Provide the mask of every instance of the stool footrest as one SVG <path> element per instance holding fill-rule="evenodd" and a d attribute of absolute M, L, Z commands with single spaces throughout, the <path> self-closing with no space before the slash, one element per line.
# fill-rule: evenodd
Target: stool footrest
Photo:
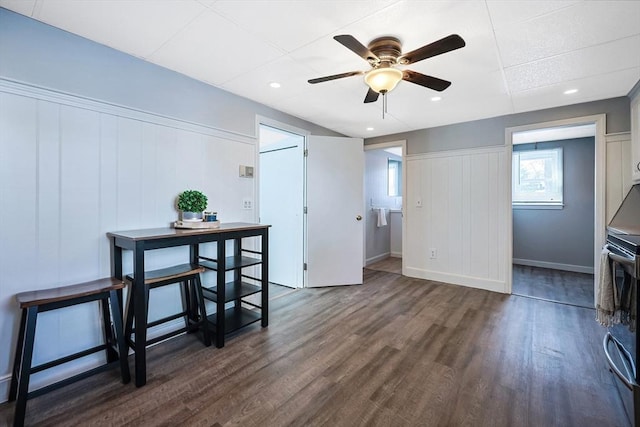
<path fill-rule="evenodd" d="M 37 366 L 31 368 L 31 373 L 36 373 L 59 365 L 81 358 L 97 352 L 103 351 L 110 347 L 105 344 L 103 344 L 98 346 L 57 359 Z"/>
<path fill-rule="evenodd" d="M 105 371 L 120 363 L 117 359 L 116 361 L 105 364 L 92 369 L 64 379 L 53 384 L 48 385 L 28 393 L 27 398 L 30 399 L 73 383 L 81 380 L 97 373 Z"/>
<path fill-rule="evenodd" d="M 187 310 L 179 313 L 165 317 L 161 319 L 156 320 L 147 324 L 147 327 L 150 328 L 175 319 L 186 316 L 188 314 Z M 133 329 L 133 332 L 135 332 L 135 329 Z"/>
<path fill-rule="evenodd" d="M 147 339 L 146 344 L 148 346 L 152 345 L 170 338 L 187 332 L 189 330 L 185 330 L 185 328 L 182 328 L 175 330 L 153 338 Z M 135 339 L 128 339 L 127 342 L 130 347 L 135 348 Z"/>

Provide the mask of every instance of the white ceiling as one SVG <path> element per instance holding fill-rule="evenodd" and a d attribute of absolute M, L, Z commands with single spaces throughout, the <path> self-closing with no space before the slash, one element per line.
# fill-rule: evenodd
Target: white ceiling
<path fill-rule="evenodd" d="M 1 6 L 285 112 L 350 136 L 369 137 L 626 95 L 640 78 L 640 1 L 512 1 L 482 0 L 453 1 L 383 0 L 89 0 L 0 0 Z M 366 62 L 331 38 L 337 34 L 351 34 L 365 45 L 380 35 L 392 35 L 401 39 L 405 53 L 455 32 L 468 43 L 464 48 L 413 64 L 407 68 L 453 82 L 442 94 L 404 81 L 388 97 L 388 114 L 382 119 L 382 102 L 362 104 L 367 88 L 361 75 L 314 85 L 306 83 L 311 78 L 370 68 Z M 268 85 L 275 81 L 282 85 L 276 90 Z M 567 89 L 578 89 L 575 94 L 565 95 Z M 433 96 L 442 96 L 440 101 L 431 101 Z"/>

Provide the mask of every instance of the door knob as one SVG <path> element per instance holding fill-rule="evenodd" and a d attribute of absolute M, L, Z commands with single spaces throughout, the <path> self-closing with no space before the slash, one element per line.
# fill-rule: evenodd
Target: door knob
<path fill-rule="evenodd" d="M 361 215 L 357 215 L 356 218 L 357 221 L 361 221 L 362 220 L 362 216 Z"/>

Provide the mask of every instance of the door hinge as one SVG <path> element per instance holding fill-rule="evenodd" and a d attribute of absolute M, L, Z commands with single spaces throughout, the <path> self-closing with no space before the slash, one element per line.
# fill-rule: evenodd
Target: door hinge
<path fill-rule="evenodd" d="M 308 157 L 308 149 L 304 149 L 304 157 Z"/>
<path fill-rule="evenodd" d="M 303 270 L 306 271 L 307 269 L 307 263 L 303 263 Z"/>
<path fill-rule="evenodd" d="M 303 213 L 306 214 L 308 213 L 308 209 L 305 205 L 305 207 L 303 207 Z"/>

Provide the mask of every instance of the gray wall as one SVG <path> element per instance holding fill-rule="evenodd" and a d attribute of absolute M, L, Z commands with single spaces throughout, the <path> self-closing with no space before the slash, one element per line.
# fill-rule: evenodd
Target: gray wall
<path fill-rule="evenodd" d="M 0 78 L 26 83 L 36 86 L 89 98 L 247 135 L 255 136 L 256 131 L 255 116 L 260 115 L 298 127 L 319 135 L 336 136 L 340 134 L 177 73 L 10 11 L 0 7 Z"/>
<path fill-rule="evenodd" d="M 371 210 L 371 206 L 377 207 L 394 208 L 401 208 L 401 197 L 392 197 L 388 196 L 387 180 L 388 168 L 388 159 L 391 158 L 401 160 L 401 157 L 395 156 L 381 149 L 379 150 L 365 151 L 365 200 L 366 204 L 365 225 L 366 240 L 365 255 L 365 259 L 370 260 L 376 257 L 390 254 L 391 249 L 390 244 L 390 213 L 386 211 L 387 226 L 377 227 L 377 213 Z"/>
<path fill-rule="evenodd" d="M 563 147 L 563 169 L 564 209 L 557 210 L 513 209 L 513 259 L 565 264 L 593 268 L 594 238 L 593 228 L 594 220 L 594 202 L 595 138 L 589 137 L 559 141 L 537 143 L 538 149 Z M 514 151 L 532 149 L 534 144 L 514 145 Z"/>
<path fill-rule="evenodd" d="M 437 127 L 392 135 L 377 137 L 365 140 L 365 144 L 370 144 L 401 140 L 405 139 L 407 143 L 407 154 L 414 154 L 497 145 L 503 145 L 505 141 L 505 129 L 510 127 L 606 113 L 606 133 L 613 133 L 630 131 L 630 101 L 628 97 L 619 97 L 610 99 L 541 110 Z"/>

